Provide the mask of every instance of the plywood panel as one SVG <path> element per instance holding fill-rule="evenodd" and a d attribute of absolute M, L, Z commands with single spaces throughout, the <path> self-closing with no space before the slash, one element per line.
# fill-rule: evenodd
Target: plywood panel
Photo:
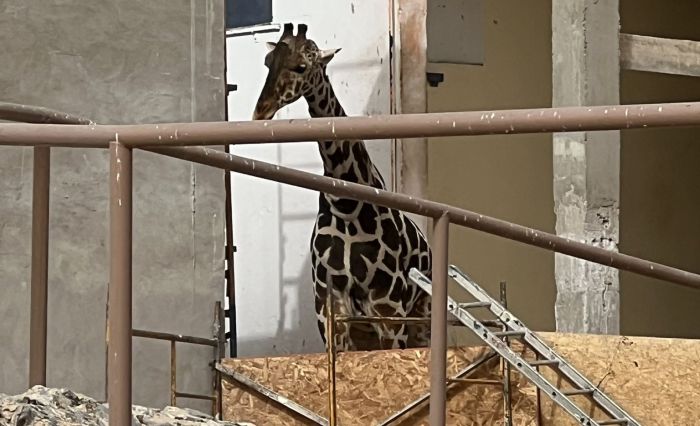
<path fill-rule="evenodd" d="M 659 338 L 542 333 L 541 337 L 608 394 L 619 404 L 645 425 L 694 425 L 699 415 L 697 407 L 700 372 L 696 367 L 700 361 L 700 341 Z M 337 367 L 339 420 L 341 425 L 370 425 L 378 423 L 428 390 L 427 368 L 429 353 L 421 350 L 363 352 L 340 354 Z M 325 353 L 302 356 L 225 360 L 223 364 L 254 379 L 323 416 L 328 416 L 327 374 Z M 484 385 L 460 385 L 448 393 L 448 425 L 503 425 L 503 403 L 500 388 Z M 240 385 L 225 380 L 224 409 L 225 419 L 248 421 L 269 425 L 308 424 Z M 535 388 L 514 373 L 512 398 L 514 425 L 535 425 Z M 481 355 L 485 348 L 451 348 L 447 359 L 449 373 L 453 373 Z M 547 398 L 543 397 L 543 424 L 552 425 L 577 424 L 558 408 L 554 409 Z M 425 404 L 397 425 L 427 425 L 427 408 Z M 475 377 L 499 379 L 499 365 L 493 362 L 487 369 L 478 373 Z M 600 413 L 596 413 L 596 418 L 606 418 Z"/>

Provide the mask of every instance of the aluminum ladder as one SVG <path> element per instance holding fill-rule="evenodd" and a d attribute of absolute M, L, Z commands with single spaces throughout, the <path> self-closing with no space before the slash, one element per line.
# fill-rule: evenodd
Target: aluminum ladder
<path fill-rule="evenodd" d="M 617 425 L 640 426 L 639 422 L 626 412 L 539 338 L 516 317 L 491 297 L 469 277 L 453 265 L 449 265 L 448 276 L 475 298 L 476 302 L 460 303 L 448 296 L 448 312 L 455 316 L 460 322 L 471 330 L 500 356 L 582 425 L 592 426 L 603 425 Z M 600 421 L 592 418 L 569 397 L 577 395 L 586 395 L 611 417 Z M 486 308 L 505 325 L 505 331 L 492 331 L 469 311 L 479 308 Z M 576 386 L 571 389 L 558 389 L 537 370 L 541 366 L 549 366 Z M 535 351 L 542 358 L 535 361 L 527 361 L 509 347 L 503 339 L 508 338 L 518 339 Z M 409 273 L 409 278 L 425 291 L 432 296 L 432 285 L 430 280 L 413 267 Z"/>

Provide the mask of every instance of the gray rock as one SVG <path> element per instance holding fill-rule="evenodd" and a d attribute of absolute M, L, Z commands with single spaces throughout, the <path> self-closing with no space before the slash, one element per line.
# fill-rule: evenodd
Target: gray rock
<path fill-rule="evenodd" d="M 34 386 L 25 393 L 12 396 L 0 394 L 0 425 L 23 426 L 79 426 L 108 426 L 108 406 L 84 395 L 75 393 L 67 389 L 48 388 L 41 386 Z M 136 426 L 142 425 L 157 426 L 173 425 L 178 426 L 256 426 L 251 423 L 238 423 L 216 420 L 211 416 L 195 410 L 168 406 L 162 409 L 149 408 L 136 405 L 132 407 L 132 424 Z"/>

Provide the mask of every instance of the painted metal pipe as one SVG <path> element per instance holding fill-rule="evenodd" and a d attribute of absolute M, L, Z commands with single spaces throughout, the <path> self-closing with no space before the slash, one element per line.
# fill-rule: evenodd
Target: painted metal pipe
<path fill-rule="evenodd" d="M 447 213 L 451 223 L 541 248 L 642 275 L 667 281 L 689 288 L 700 289 L 700 275 L 664 265 L 561 237 L 548 233 L 445 204 L 373 188 L 366 186 L 229 154 L 214 149 L 203 147 L 187 147 L 185 148 L 149 148 L 148 150 L 181 159 L 209 165 L 248 175 L 344 197 L 366 201 L 387 207 L 434 218 Z"/>
<path fill-rule="evenodd" d="M 40 385 L 46 386 L 47 334 L 48 296 L 48 260 L 49 226 L 50 174 L 50 147 L 34 147 L 33 170 L 32 230 L 31 282 L 29 372 L 29 386 Z"/>
<path fill-rule="evenodd" d="M 208 346 L 216 348 L 218 345 L 217 339 L 205 338 L 193 336 L 180 335 L 139 329 L 132 329 L 132 336 L 162 340 L 173 341 Z"/>
<path fill-rule="evenodd" d="M 93 124 L 93 121 L 83 117 L 43 107 L 4 102 L 0 102 L 0 119 L 4 120 L 28 123 L 47 124 Z"/>
<path fill-rule="evenodd" d="M 110 426 L 128 426 L 132 424 L 131 406 L 132 396 L 132 266 L 132 150 L 117 142 L 111 142 L 110 147 L 110 275 L 107 306 L 108 316 L 107 342 L 108 352 L 108 386 L 109 420 Z"/>
<path fill-rule="evenodd" d="M 170 344 L 170 404 L 173 408 L 177 406 L 177 369 L 176 341 L 171 339 Z"/>
<path fill-rule="evenodd" d="M 336 343 L 335 345 L 336 327 L 335 308 L 332 288 L 327 288 L 326 311 L 326 347 L 327 355 L 328 383 L 329 387 L 328 394 L 329 411 L 328 418 L 328 425 L 333 426 L 337 425 L 337 406 L 336 383 Z"/>
<path fill-rule="evenodd" d="M 96 147 L 106 148 L 110 141 L 117 140 L 130 147 L 215 145 L 324 140 L 410 138 L 469 135 L 569 132 L 700 125 L 700 102 L 678 103 L 569 107 L 508 110 L 411 114 L 282 120 L 265 120 L 230 122 L 171 123 L 128 125 L 106 125 L 0 124 L 0 145 Z"/>
<path fill-rule="evenodd" d="M 447 330 L 448 258 L 449 218 L 447 214 L 443 214 L 435 221 L 433 229 L 432 254 L 432 283 L 431 318 L 430 361 L 430 385 L 429 420 L 431 425 L 446 425 L 446 386 Z"/>
<path fill-rule="evenodd" d="M 229 354 L 231 358 L 237 357 L 238 353 L 237 340 L 238 336 L 237 331 L 236 287 L 235 276 L 235 243 L 233 237 L 233 204 L 232 199 L 231 174 L 227 170 L 224 174 L 225 202 L 225 251 L 226 265 L 225 276 L 226 294 L 228 301 L 229 335 Z M 226 144 L 224 152 L 229 153 L 230 147 Z"/>

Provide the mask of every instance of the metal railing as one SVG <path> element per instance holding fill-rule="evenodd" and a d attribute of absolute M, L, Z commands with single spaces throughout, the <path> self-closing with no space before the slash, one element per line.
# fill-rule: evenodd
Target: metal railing
<path fill-rule="evenodd" d="M 394 115 L 388 116 L 272 120 L 249 122 L 174 123 L 139 125 L 97 125 L 83 118 L 41 109 L 0 103 L 0 117 L 36 123 L 75 123 L 71 124 L 0 124 L 0 145 L 35 146 L 35 163 L 41 166 L 44 147 L 90 147 L 110 149 L 110 249 L 111 259 L 108 308 L 109 350 L 108 366 L 109 378 L 110 425 L 128 425 L 131 417 L 131 309 L 132 149 L 138 148 L 227 170 L 410 212 L 434 219 L 432 282 L 434 290 L 431 317 L 431 373 L 430 424 L 445 424 L 447 260 L 449 225 L 455 224 L 589 261 L 700 290 L 700 275 L 646 260 L 607 250 L 452 206 L 237 156 L 199 145 L 212 145 L 319 140 L 410 138 L 415 137 L 586 131 L 700 125 L 700 103 L 681 103 L 552 108 L 517 110 Z M 33 224 L 37 225 L 32 252 L 32 287 L 32 315 L 30 358 L 30 380 L 41 379 L 45 361 L 46 312 L 45 245 L 48 239 L 42 218 L 48 205 L 48 191 L 34 191 Z"/>
<path fill-rule="evenodd" d="M 178 398 L 198 399 L 211 401 L 212 404 L 211 409 L 212 416 L 222 415 L 222 393 L 220 372 L 216 369 L 216 365 L 221 361 L 225 354 L 225 343 L 224 314 L 221 306 L 221 302 L 217 301 L 214 308 L 214 316 L 215 332 L 216 338 L 207 338 L 137 329 L 132 329 L 132 336 L 135 337 L 167 341 L 170 342 L 170 375 L 169 398 L 170 406 L 176 406 Z M 177 391 L 177 355 L 176 346 L 177 342 L 210 347 L 214 349 L 214 356 L 212 361 L 209 365 L 213 373 L 213 383 L 214 395 L 208 395 Z"/>

